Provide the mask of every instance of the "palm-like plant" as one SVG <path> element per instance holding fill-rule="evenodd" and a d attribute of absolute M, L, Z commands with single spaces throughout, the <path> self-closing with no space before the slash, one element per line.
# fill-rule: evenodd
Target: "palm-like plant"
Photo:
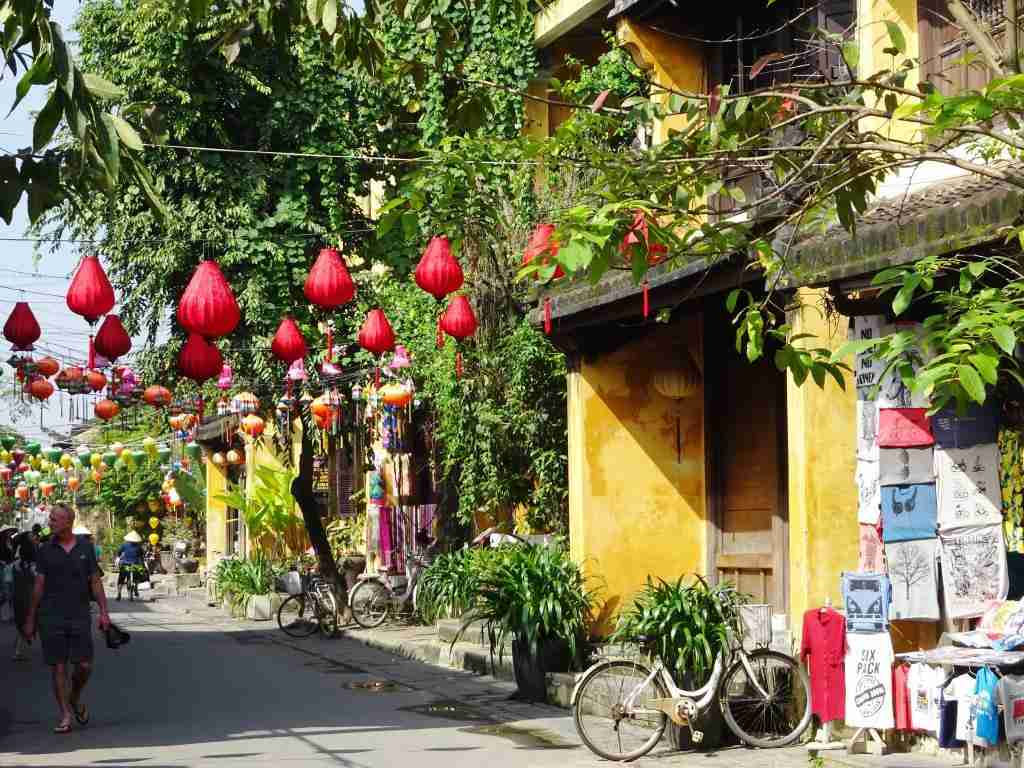
<path fill-rule="evenodd" d="M 474 606 L 479 590 L 479 575 L 488 563 L 502 555 L 504 549 L 476 549 L 468 547 L 437 556 L 420 578 L 417 596 L 417 608 L 423 621 L 432 623 L 439 619 L 460 617 Z"/>
<path fill-rule="evenodd" d="M 295 500 L 291 492 L 291 485 L 296 475 L 291 470 L 259 465 L 255 471 L 254 483 L 248 495 L 238 484 L 232 485 L 226 493 L 219 494 L 216 498 L 237 511 L 244 521 L 251 539 L 258 543 L 268 536 L 272 539 L 271 551 L 277 554 L 281 553 L 286 532 L 302 519 L 295 514 Z"/>

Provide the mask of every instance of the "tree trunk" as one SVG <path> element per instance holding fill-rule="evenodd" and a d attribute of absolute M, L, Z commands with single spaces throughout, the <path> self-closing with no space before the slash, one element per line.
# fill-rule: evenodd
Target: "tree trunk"
<path fill-rule="evenodd" d="M 1006 64 L 1013 73 L 1020 73 L 1019 34 L 1018 19 L 1019 15 L 1018 0 L 1006 0 L 1005 9 L 1006 20 L 1005 41 L 1005 54 Z"/>
<path fill-rule="evenodd" d="M 339 614 L 337 623 L 339 627 L 351 621 L 351 612 L 348 605 L 348 595 L 346 583 L 336 564 L 318 508 L 313 491 L 314 459 L 312 443 L 307 428 L 303 425 L 299 471 L 292 485 L 292 493 L 300 509 L 307 532 L 318 560 L 321 575 L 329 582 L 333 584 Z"/>

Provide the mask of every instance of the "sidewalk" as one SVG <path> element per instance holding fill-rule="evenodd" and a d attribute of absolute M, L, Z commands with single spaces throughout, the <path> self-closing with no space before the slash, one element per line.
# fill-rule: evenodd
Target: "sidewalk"
<path fill-rule="evenodd" d="M 190 614 L 225 632 L 256 633 L 250 641 L 286 645 L 301 653 L 335 665 L 357 665 L 378 679 L 379 683 L 429 691 L 441 697 L 435 705 L 442 718 L 445 710 L 452 710 L 452 717 L 478 722 L 480 732 L 524 744 L 535 743 L 568 750 L 566 767 L 606 764 L 582 747 L 567 709 L 549 705 L 521 702 L 514 699 L 515 683 L 465 668 L 448 667 L 449 659 L 458 665 L 475 665 L 488 655 L 486 650 L 446 658 L 434 628 L 391 624 L 372 630 L 347 627 L 339 638 L 294 640 L 282 634 L 274 622 L 259 622 L 228 618 L 221 610 L 205 605 L 205 596 L 158 596 L 152 605 L 155 610 Z M 820 752 L 820 761 L 813 761 L 803 747 L 759 751 L 736 746 L 715 751 L 672 751 L 666 738 L 649 757 L 633 763 L 638 766 L 699 766 L 710 768 L 816 768 L 820 766 L 841 766 L 845 768 L 947 768 L 964 763 L 955 757 L 917 754 L 847 755 L 844 751 Z"/>

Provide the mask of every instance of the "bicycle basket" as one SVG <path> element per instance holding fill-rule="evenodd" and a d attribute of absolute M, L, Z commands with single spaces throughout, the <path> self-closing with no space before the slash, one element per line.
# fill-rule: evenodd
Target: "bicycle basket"
<path fill-rule="evenodd" d="M 747 604 L 740 606 L 740 620 L 743 633 L 742 642 L 744 648 L 761 647 L 766 647 L 770 645 L 772 640 L 772 617 L 771 604 Z"/>
<path fill-rule="evenodd" d="M 302 579 L 298 571 L 289 571 L 282 575 L 281 580 L 283 582 L 284 590 L 288 595 L 297 595 L 302 593 L 303 587 Z"/>

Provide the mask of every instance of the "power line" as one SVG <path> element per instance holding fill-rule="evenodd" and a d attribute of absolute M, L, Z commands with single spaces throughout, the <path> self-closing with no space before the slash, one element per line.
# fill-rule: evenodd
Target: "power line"
<path fill-rule="evenodd" d="M 335 154 L 231 148 L 188 145 L 144 143 L 144 146 L 152 148 L 230 154 L 319 159 L 354 160 L 390 163 L 436 164 L 445 162 L 444 158 L 436 157 L 408 157 L 361 154 Z M 496 160 L 480 160 L 475 163 L 485 165 L 538 165 L 538 161 Z"/>

